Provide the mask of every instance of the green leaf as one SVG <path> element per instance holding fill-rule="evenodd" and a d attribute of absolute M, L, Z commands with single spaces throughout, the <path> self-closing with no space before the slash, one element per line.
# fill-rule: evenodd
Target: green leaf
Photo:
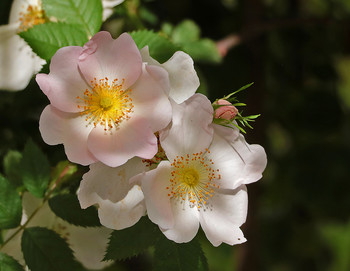
<path fill-rule="evenodd" d="M 17 187 L 22 185 L 22 178 L 19 170 L 20 166 L 20 162 L 22 158 L 22 154 L 20 152 L 11 150 L 9 151 L 8 151 L 4 158 L 3 163 L 4 171 L 8 180 Z"/>
<path fill-rule="evenodd" d="M 44 196 L 50 179 L 50 167 L 48 159 L 45 155 L 31 139 L 26 144 L 23 153 L 23 157 L 21 161 L 21 171 L 24 185 L 28 190 L 31 193 L 35 196 L 40 198 Z"/>
<path fill-rule="evenodd" d="M 36 227 L 26 228 L 23 233 L 21 247 L 22 245 L 22 250 L 25 261 L 31 271 L 74 271 L 81 270 L 79 265 L 74 259 L 72 250 L 69 247 L 66 241 L 55 232 L 46 228 Z"/>
<path fill-rule="evenodd" d="M 93 36 L 97 32 L 99 31 L 102 23 L 102 5 L 101 0 L 88 0 L 90 1 L 82 0 L 42 0 L 43 8 L 46 14 L 49 18 L 53 17 L 57 19 L 58 21 L 67 23 L 68 24 L 74 24 L 79 25 L 79 28 L 83 29 L 89 36 Z"/>
<path fill-rule="evenodd" d="M 22 214 L 22 206 L 21 199 L 18 193 L 15 189 L 4 177 L 0 175 L 0 228 L 5 229 L 13 228 L 17 227 L 20 223 Z"/>
<path fill-rule="evenodd" d="M 195 61 L 209 62 L 213 63 L 217 63 L 221 62 L 222 58 L 220 55 L 215 43 L 215 42 L 209 39 L 201 39 L 201 40 L 189 43 L 183 44 L 182 46 L 184 51 L 188 53 Z"/>
<path fill-rule="evenodd" d="M 181 49 L 176 45 L 166 38 L 152 31 L 146 30 L 140 30 L 142 31 L 137 31 L 130 33 L 135 42 L 138 48 L 141 49 L 147 45 L 149 46 L 149 51 L 151 56 L 158 61 L 162 63 L 168 60 L 176 51 Z"/>
<path fill-rule="evenodd" d="M 13 258 L 5 254 L 0 252 L 0 271 L 24 271 L 23 267 Z"/>
<path fill-rule="evenodd" d="M 143 217 L 138 223 L 131 227 L 123 230 L 113 231 L 111 235 L 106 254 L 104 260 L 121 260 L 135 256 L 141 253 L 149 247 L 155 244 L 156 241 L 160 238 L 162 234 L 159 228 L 154 224 L 146 217 Z"/>
<path fill-rule="evenodd" d="M 184 21 L 177 25 L 173 31 L 172 35 L 172 39 L 174 43 L 183 44 L 194 42 L 199 40 L 200 36 L 200 29 L 196 23 L 191 20 L 184 20 Z"/>
<path fill-rule="evenodd" d="M 75 26 L 63 23 L 47 23 L 45 24 L 36 25 L 26 31 L 19 34 L 31 47 L 36 54 L 40 57 L 48 61 L 50 60 L 57 50 L 65 46 L 82 46 L 88 41 L 88 37 L 82 30 Z"/>
<path fill-rule="evenodd" d="M 49 200 L 49 205 L 51 209 L 57 216 L 70 223 L 79 226 L 88 227 L 92 227 L 101 226 L 96 208 L 92 206 L 86 209 L 81 209 L 77 196 L 72 194 L 64 194 L 62 195 L 57 195 Z"/>
<path fill-rule="evenodd" d="M 192 270 L 204 271 L 208 270 L 208 266 L 206 258 L 202 249 L 198 241 L 195 239 L 188 243 L 178 244 L 163 237 L 156 244 L 155 249 L 155 253 L 154 260 L 155 258 L 154 269 L 156 271 L 161 271 L 165 270 L 170 271 L 194 271 Z"/>

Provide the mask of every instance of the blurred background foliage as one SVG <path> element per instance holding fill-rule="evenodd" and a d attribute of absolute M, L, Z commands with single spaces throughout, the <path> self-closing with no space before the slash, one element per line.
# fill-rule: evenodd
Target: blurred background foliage
<path fill-rule="evenodd" d="M 264 145 L 268 156 L 268 166 L 262 180 L 249 186 L 249 212 L 246 224 L 242 227 L 248 240 L 246 244 L 233 247 L 225 245 L 215 248 L 203 237 L 202 244 L 208 258 L 210 271 L 233 270 L 244 271 L 265 270 L 272 271 L 311 270 L 350 271 L 350 56 L 350 2 L 346 0 L 191 0 L 127 0 L 120 6 L 116 7 L 114 15 L 102 27 L 116 37 L 122 32 L 145 28 L 157 31 L 180 46 L 194 58 L 201 81 L 200 91 L 206 93 L 213 101 L 251 82 L 255 82 L 253 86 L 239 95 L 240 101 L 248 104 L 244 114 L 262 114 L 254 124 L 254 130 L 249 130 L 246 136 L 248 142 Z M 25 143 L 30 137 L 47 153 L 52 164 L 65 159 L 62 146 L 48 146 L 42 142 L 38 129 L 38 118 L 48 101 L 33 80 L 26 90 L 16 93 L 0 92 L 0 158 L 4 157 L 9 150 L 23 150 Z M 150 267 L 149 258 L 145 255 L 123 262 L 124 270 L 144 270 Z M 7 24 L 11 0 L 1 0 L 0 16 L 1 24 Z M 230 41 L 229 46 L 217 53 L 214 41 Z"/>

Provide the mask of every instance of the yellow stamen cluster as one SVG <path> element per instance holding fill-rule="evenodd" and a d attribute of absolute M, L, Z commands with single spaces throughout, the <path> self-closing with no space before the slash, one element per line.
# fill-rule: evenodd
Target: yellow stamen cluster
<path fill-rule="evenodd" d="M 221 179 L 221 175 L 219 173 L 219 169 L 215 169 L 214 162 L 206 157 L 206 154 L 211 152 L 207 149 L 205 152 L 195 153 L 184 156 L 177 156 L 171 165 L 172 167 L 170 186 L 165 188 L 169 191 L 168 195 L 171 199 L 175 199 L 184 202 L 188 200 L 192 206 L 197 206 L 198 209 L 206 207 L 210 201 L 214 193 L 214 189 L 220 187 L 214 182 Z"/>
<path fill-rule="evenodd" d="M 20 32 L 25 31 L 35 25 L 44 24 L 47 20 L 47 18 L 44 11 L 41 7 L 41 3 L 38 4 L 40 4 L 39 6 L 35 6 L 29 5 L 26 10 L 25 12 L 21 12 L 20 15 L 20 25 L 19 30 Z"/>
<path fill-rule="evenodd" d="M 120 84 L 117 83 L 118 79 L 115 79 L 110 83 L 107 77 L 99 80 L 95 79 L 91 81 L 92 89 L 85 89 L 83 97 L 77 96 L 79 103 L 78 108 L 83 111 L 79 113 L 86 118 L 85 119 L 88 123 L 88 125 L 93 124 L 95 128 L 98 124 L 104 127 L 105 132 L 110 131 L 113 128 L 118 129 L 121 122 L 130 119 L 130 115 L 133 111 L 133 107 L 132 98 L 127 94 L 131 92 L 131 88 L 124 92 L 123 88 L 124 78 Z"/>

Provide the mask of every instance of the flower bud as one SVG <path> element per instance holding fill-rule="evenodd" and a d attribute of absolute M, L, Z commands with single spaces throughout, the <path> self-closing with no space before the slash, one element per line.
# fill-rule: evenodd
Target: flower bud
<path fill-rule="evenodd" d="M 235 117 L 238 113 L 238 109 L 229 102 L 226 100 L 221 99 L 216 102 L 216 104 L 220 106 L 215 110 L 215 117 L 216 119 L 220 119 L 231 120 L 235 118 Z"/>

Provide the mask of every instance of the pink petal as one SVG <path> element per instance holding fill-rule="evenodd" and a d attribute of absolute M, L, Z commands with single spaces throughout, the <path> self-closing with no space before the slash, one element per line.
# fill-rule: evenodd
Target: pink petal
<path fill-rule="evenodd" d="M 227 191 L 220 190 L 215 193 L 211 201 L 212 207 L 203 212 L 202 210 L 200 213 L 200 223 L 209 241 L 215 246 L 219 246 L 222 242 L 233 245 L 242 243 L 246 241 L 239 227 L 245 222 L 248 208 L 248 200 L 246 187 L 243 185 L 235 190 L 225 190 Z"/>
<path fill-rule="evenodd" d="M 101 79 L 106 77 L 111 81 L 118 79 L 120 83 L 124 79 L 123 89 L 125 90 L 135 83 L 135 82 L 141 73 L 142 67 L 142 61 L 140 53 L 135 43 L 129 34 L 124 33 L 114 40 L 108 32 L 102 31 L 93 36 L 91 40 L 84 46 L 79 59 L 79 65 L 81 72 L 88 82 L 94 81 L 94 78 Z"/>
<path fill-rule="evenodd" d="M 88 148 L 98 160 L 109 166 L 114 167 L 124 164 L 128 160 L 133 157 L 136 156 L 146 159 L 152 158 L 158 150 L 157 139 L 149 127 L 148 122 L 141 118 L 132 118 L 126 121 L 116 130 L 112 130 L 112 134 L 109 132 L 105 132 L 103 127 L 99 125 L 91 131 L 88 140 Z"/>
<path fill-rule="evenodd" d="M 64 139 L 64 121 L 60 111 L 50 105 L 46 106 L 42 113 L 40 117 L 39 124 L 39 129 L 44 142 L 50 145 L 55 145 L 63 143 Z"/>
<path fill-rule="evenodd" d="M 209 145 L 212 140 L 213 133 L 213 129 L 211 126 L 213 115 L 213 109 L 209 100 L 203 94 L 195 94 L 185 102 L 179 105 L 172 101 L 173 113 L 172 124 L 160 133 L 160 141 L 169 159 L 173 160 L 177 155 L 190 154 L 205 150 Z"/>
<path fill-rule="evenodd" d="M 174 241 L 178 243 L 182 243 L 191 241 L 197 233 L 199 228 L 199 212 L 197 207 L 190 207 L 190 203 L 188 201 L 182 202 L 177 201 L 172 199 L 172 211 L 174 218 L 174 226 L 170 228 L 166 229 L 167 228 L 162 228 L 164 235 L 169 239 Z"/>
<path fill-rule="evenodd" d="M 89 87 L 84 80 L 78 68 L 77 61 L 82 49 L 81 47 L 75 46 L 67 46 L 69 47 L 64 47 L 58 50 L 52 58 L 50 66 L 50 74 L 39 74 L 36 76 L 36 80 L 39 86 L 49 99 L 52 105 L 64 112 L 77 112 L 81 111 L 78 107 L 79 100 L 77 96 L 82 97 L 85 90 Z"/>
<path fill-rule="evenodd" d="M 92 128 L 86 127 L 85 120 L 77 113 L 66 113 L 58 110 L 49 104 L 44 110 L 40 118 L 39 125 L 39 129 L 44 140 L 47 144 L 54 145 L 62 143 L 64 144 L 66 155 L 71 162 L 87 165 L 96 162 L 96 158 L 90 153 L 87 147 L 87 138 Z"/>
<path fill-rule="evenodd" d="M 153 132 L 159 131 L 167 126 L 171 120 L 172 112 L 171 103 L 165 93 L 169 88 L 168 73 L 163 69 L 156 66 L 144 66 L 143 72 L 134 86 L 133 86 L 130 94 L 133 100 L 134 108 L 134 116 L 139 116 L 145 118 L 148 122 Z"/>
<path fill-rule="evenodd" d="M 166 187 L 170 185 L 171 171 L 171 167 L 169 161 L 162 161 L 156 169 L 147 172 L 139 175 L 135 177 L 141 182 L 141 187 L 143 192 L 145 196 L 145 200 L 147 211 L 148 216 L 152 222 L 158 225 L 162 228 L 171 228 L 174 224 L 174 220 L 171 207 L 170 200 Z"/>

